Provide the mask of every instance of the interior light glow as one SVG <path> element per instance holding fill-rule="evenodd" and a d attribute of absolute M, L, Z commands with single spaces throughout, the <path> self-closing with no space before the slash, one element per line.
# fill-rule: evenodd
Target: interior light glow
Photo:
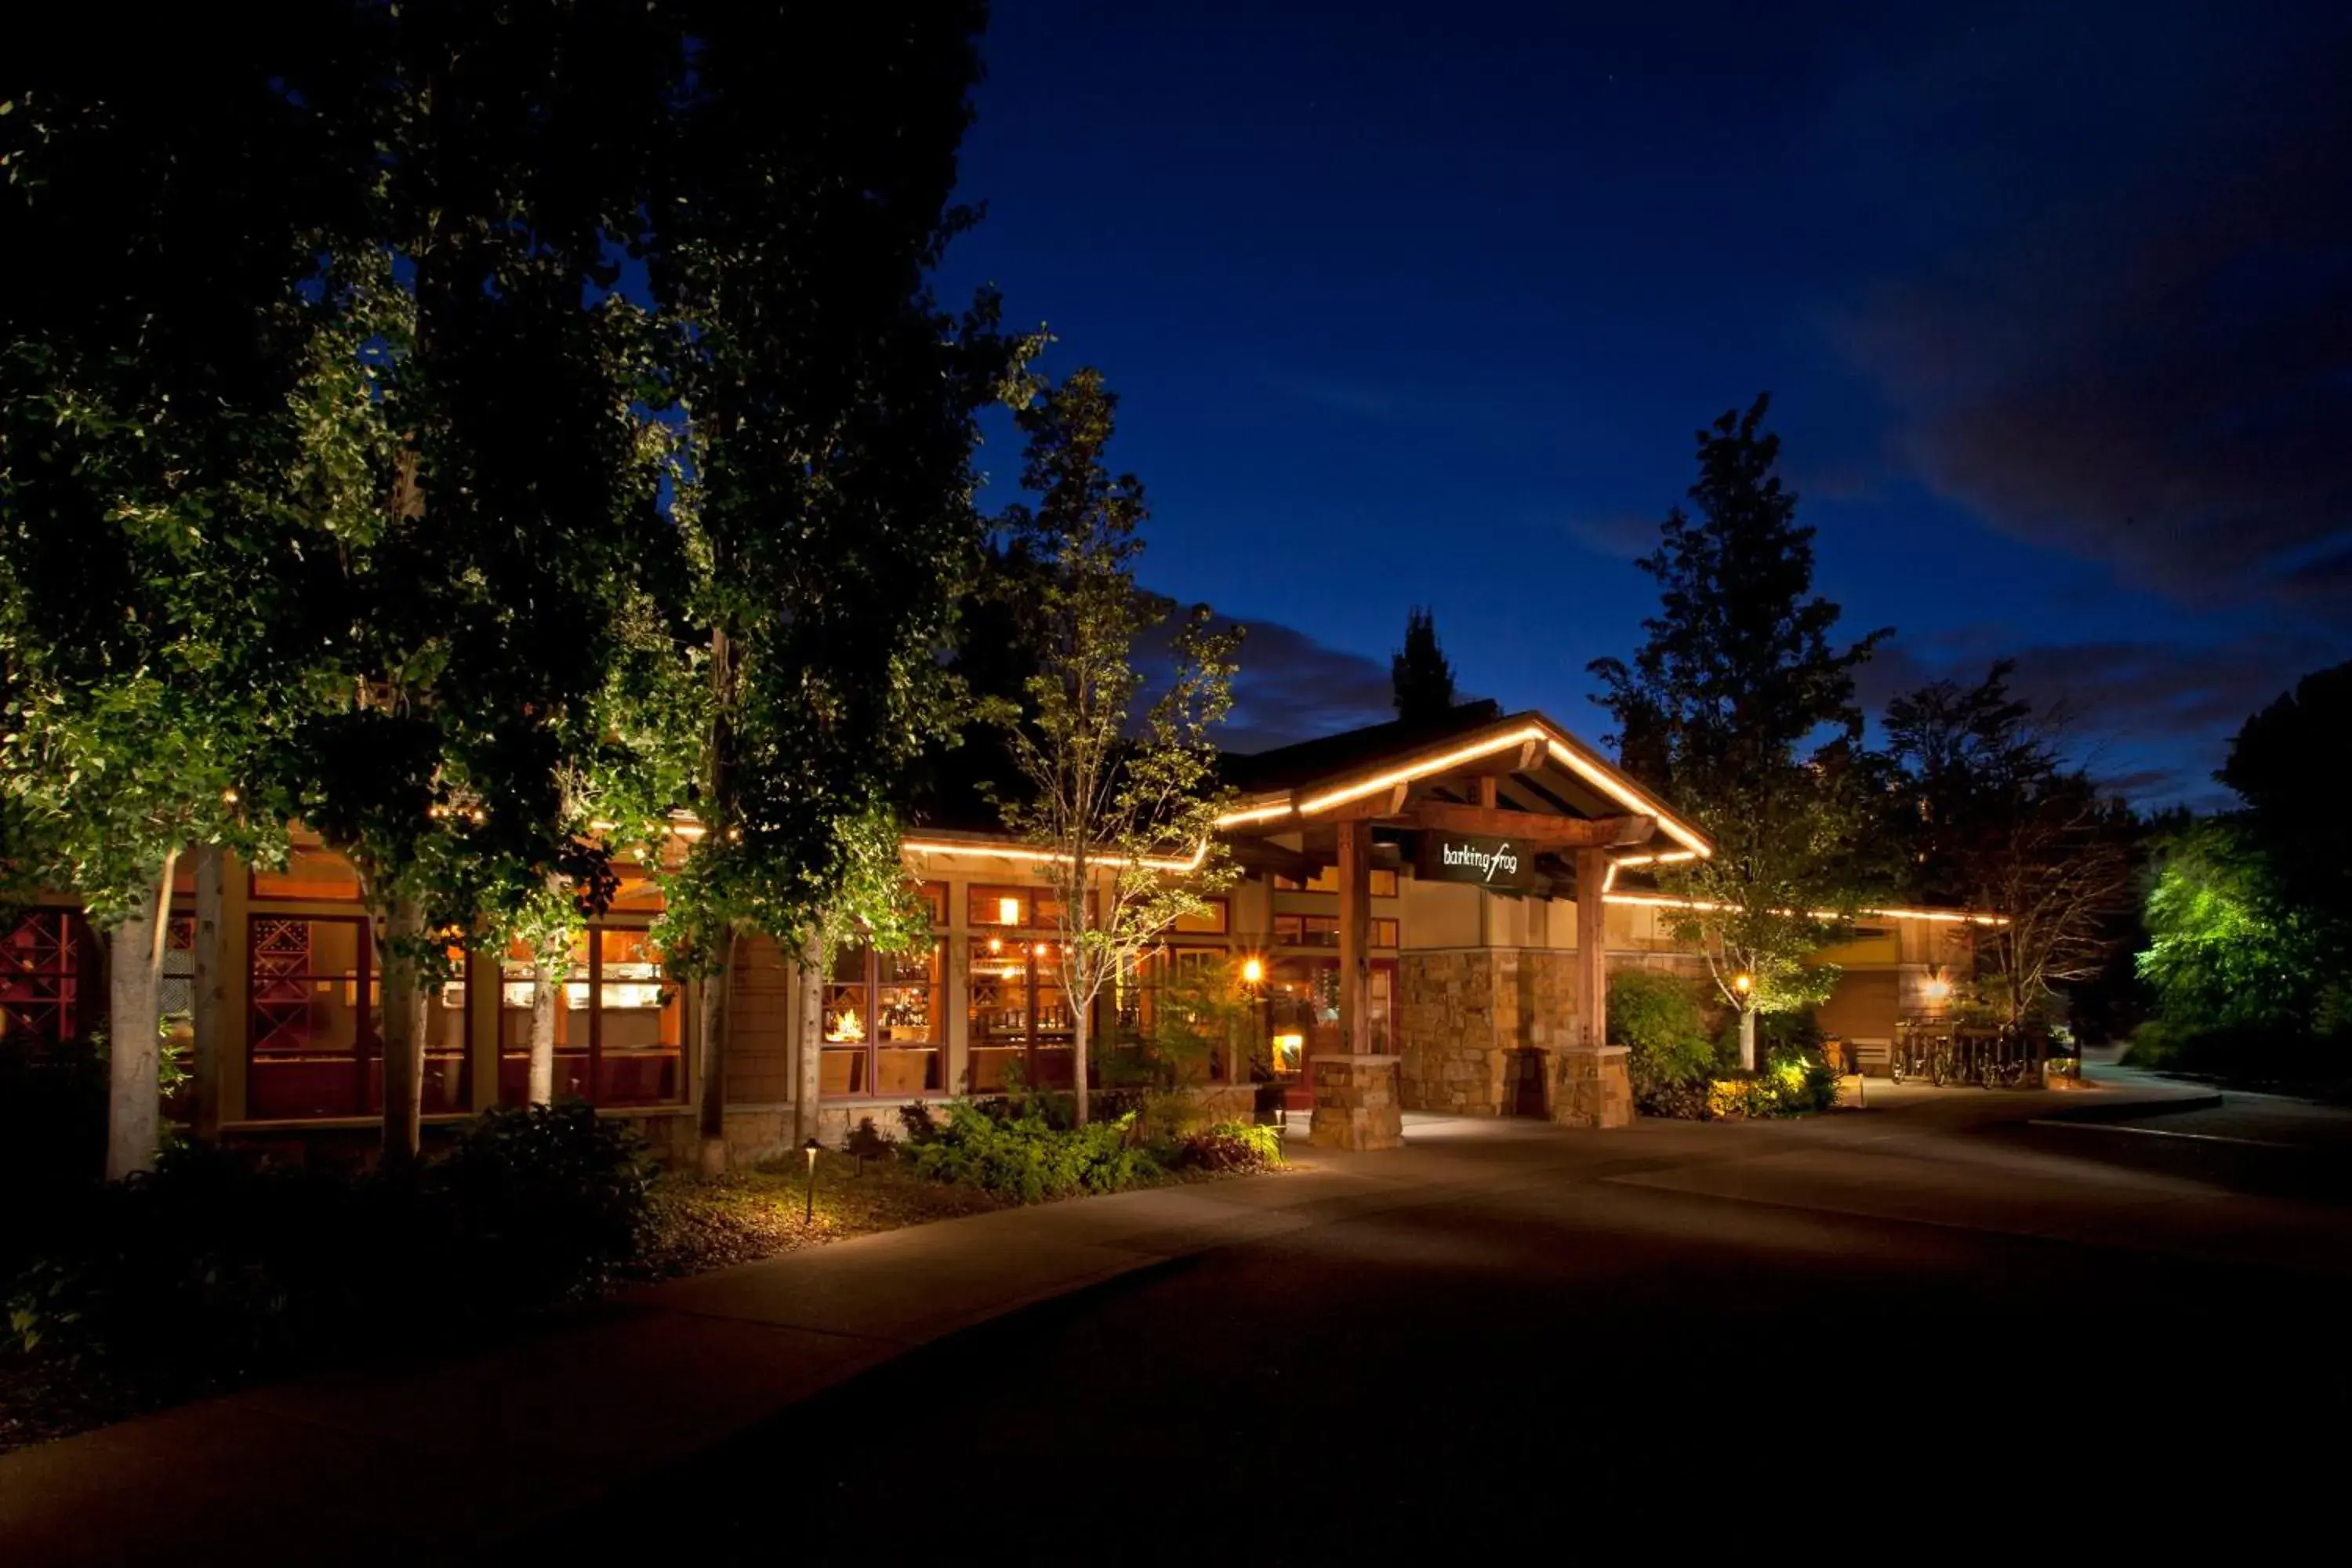
<path fill-rule="evenodd" d="M 1018 898 L 1009 897 L 998 900 L 998 923 L 1008 926 L 1016 925 L 1020 922 L 1020 901 Z"/>

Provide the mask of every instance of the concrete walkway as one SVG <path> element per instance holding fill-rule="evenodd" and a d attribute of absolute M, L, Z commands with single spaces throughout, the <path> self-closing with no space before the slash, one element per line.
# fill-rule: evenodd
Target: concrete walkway
<path fill-rule="evenodd" d="M 1307 1155 L 1290 1173 L 999 1212 L 851 1240 L 635 1292 L 574 1323 L 456 1359 L 439 1356 L 262 1387 L 0 1458 L 0 1563 L 190 1562 L 192 1542 L 233 1543 L 238 1563 L 442 1560 L 603 1496 L 614 1497 L 784 1407 L 942 1336 L 1039 1301 L 1187 1256 L 1461 1199 L 1600 1181 L 1949 1222 L 1943 1206 L 1983 1207 L 1983 1190 L 1942 1177 L 1914 1194 L 1887 1139 L 1950 1138 L 1938 1125 L 2010 1101 L 2021 1119 L 2056 1098 L 1956 1092 L 1890 1112 L 1745 1127 L 1643 1122 L 1622 1133 L 1572 1132 L 1525 1121 L 1413 1121 L 1406 1151 L 1366 1156 Z M 2011 1196 L 2020 1230 L 2048 1224 L 2023 1191 Z M 665 1487 L 643 1507 L 665 1514 L 688 1505 Z"/>

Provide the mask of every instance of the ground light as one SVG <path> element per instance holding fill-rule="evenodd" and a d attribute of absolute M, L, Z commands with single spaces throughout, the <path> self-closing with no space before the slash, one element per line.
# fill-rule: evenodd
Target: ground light
<path fill-rule="evenodd" d="M 813 1223 L 814 1188 L 814 1171 L 821 1146 L 816 1138 L 811 1137 L 802 1145 L 806 1163 L 806 1196 L 804 1207 L 804 1223 Z"/>

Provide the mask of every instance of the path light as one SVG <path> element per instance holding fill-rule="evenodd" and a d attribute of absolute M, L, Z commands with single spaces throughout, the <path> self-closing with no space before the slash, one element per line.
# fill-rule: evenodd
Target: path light
<path fill-rule="evenodd" d="M 1752 993 L 1754 982 L 1752 974 L 1743 971 L 1733 977 L 1733 988 L 1740 997 L 1746 998 Z"/>
<path fill-rule="evenodd" d="M 814 1172 L 821 1146 L 817 1139 L 813 1136 L 802 1145 L 806 1163 L 806 1197 L 804 1206 L 804 1223 L 813 1223 L 814 1183 Z"/>

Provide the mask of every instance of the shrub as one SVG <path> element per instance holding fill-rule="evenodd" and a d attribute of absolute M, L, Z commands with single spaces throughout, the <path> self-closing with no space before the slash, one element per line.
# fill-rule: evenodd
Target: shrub
<path fill-rule="evenodd" d="M 1084 1192 L 1114 1192 L 1159 1173 L 1160 1164 L 1133 1142 L 1134 1111 L 1079 1128 L 1054 1127 L 1039 1106 L 1030 1104 L 1011 1115 L 998 1115 L 972 1101 L 950 1102 L 945 1118 L 910 1143 L 906 1155 L 916 1173 L 933 1179 L 962 1183 L 1021 1202 L 1033 1202 Z"/>
<path fill-rule="evenodd" d="M 1223 1173 L 1245 1173 L 1267 1171 L 1282 1163 L 1281 1133 L 1275 1127 L 1235 1121 L 1222 1121 L 1191 1131 L 1178 1141 L 1171 1163 L 1181 1168 Z"/>
<path fill-rule="evenodd" d="M 1835 1105 L 1837 1088 L 1836 1070 L 1823 1063 L 1789 1057 L 1757 1073 L 1727 1075 L 1712 1079 L 1706 1088 L 1706 1116 L 1717 1120 L 1796 1116 L 1827 1110 Z"/>
<path fill-rule="evenodd" d="M 384 1331 L 404 1345 L 426 1333 L 550 1306 L 598 1289 L 645 1244 L 650 1174 L 627 1128 L 575 1103 L 487 1114 L 446 1153 L 410 1170 L 348 1175 L 276 1166 L 232 1152 L 199 1147 L 171 1150 L 152 1171 L 92 1192 L 8 1293 L 8 1335 L 21 1349 L 107 1362 L 170 1394 L 220 1384 L 296 1361 L 370 1351 Z"/>
<path fill-rule="evenodd" d="M 1707 1036 L 1706 1014 L 1694 985 L 1673 975 L 1649 971 L 1626 971 L 1610 977 L 1607 1017 L 1610 1040 L 1629 1047 L 1628 1067 L 1637 1110 L 1647 1114 L 1696 1120 L 1706 1115 L 1706 1079 L 1717 1062 L 1717 1047 Z"/>

